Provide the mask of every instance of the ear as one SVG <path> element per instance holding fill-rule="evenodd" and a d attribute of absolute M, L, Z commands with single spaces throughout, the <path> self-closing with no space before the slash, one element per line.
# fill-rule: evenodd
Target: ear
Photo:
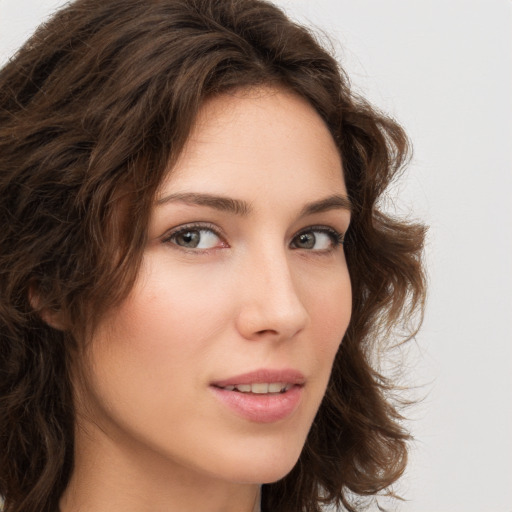
<path fill-rule="evenodd" d="M 64 313 L 62 311 L 45 305 L 37 289 L 37 284 L 33 282 L 29 285 L 28 296 L 29 302 L 34 311 L 46 324 L 55 329 L 63 331 L 67 329 L 67 324 Z"/>

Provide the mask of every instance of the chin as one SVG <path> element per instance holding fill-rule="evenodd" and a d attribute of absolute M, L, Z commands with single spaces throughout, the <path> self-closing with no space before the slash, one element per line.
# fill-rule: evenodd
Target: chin
<path fill-rule="evenodd" d="M 245 468 L 239 471 L 233 472 L 229 480 L 242 484 L 268 484 L 276 482 L 285 477 L 293 468 L 297 461 L 295 459 L 292 463 L 283 463 L 260 465 L 255 465 L 249 468 Z"/>
<path fill-rule="evenodd" d="M 251 484 L 266 484 L 275 482 L 285 477 L 293 468 L 297 462 L 302 451 L 303 443 L 299 443 L 295 446 L 284 446 L 276 447 L 274 446 L 262 447 L 256 450 L 249 450 L 237 453 L 230 463 L 228 459 L 224 458 L 224 467 L 218 467 L 218 474 L 224 473 L 227 479 L 238 483 Z"/>

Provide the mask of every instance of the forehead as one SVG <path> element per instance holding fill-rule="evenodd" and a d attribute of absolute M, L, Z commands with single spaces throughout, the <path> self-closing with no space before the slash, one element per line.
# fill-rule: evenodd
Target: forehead
<path fill-rule="evenodd" d="M 272 189 L 294 188 L 298 185 L 312 192 L 327 193 L 332 188 L 345 192 L 340 154 L 328 128 L 318 113 L 305 99 L 285 89 L 265 88 L 239 90 L 211 98 L 201 108 L 188 140 L 179 159 L 168 174 L 161 188 L 160 195 L 170 190 L 179 192 L 190 187 L 206 188 L 208 192 L 242 194 L 256 189 L 271 195 Z"/>

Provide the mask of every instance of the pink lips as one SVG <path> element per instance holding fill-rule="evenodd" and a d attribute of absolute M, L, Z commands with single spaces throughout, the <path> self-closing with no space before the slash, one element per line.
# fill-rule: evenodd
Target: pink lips
<path fill-rule="evenodd" d="M 277 370 L 261 369 L 252 372 L 217 381 L 211 384 L 210 388 L 219 400 L 238 415 L 253 422 L 262 423 L 271 423 L 284 419 L 292 414 L 299 406 L 305 382 L 305 378 L 301 372 L 291 369 Z M 230 386 L 245 384 L 255 384 L 257 383 L 283 383 L 291 385 L 290 389 L 282 393 L 274 394 L 266 394 L 246 393 L 233 390 L 221 389 Z"/>

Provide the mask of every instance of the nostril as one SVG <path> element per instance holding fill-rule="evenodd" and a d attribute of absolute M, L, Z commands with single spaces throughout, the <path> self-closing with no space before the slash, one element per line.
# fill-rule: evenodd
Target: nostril
<path fill-rule="evenodd" d="M 257 335 L 264 335 L 273 334 L 277 334 L 277 331 L 270 329 L 263 329 L 265 330 L 261 330 L 255 333 Z"/>

